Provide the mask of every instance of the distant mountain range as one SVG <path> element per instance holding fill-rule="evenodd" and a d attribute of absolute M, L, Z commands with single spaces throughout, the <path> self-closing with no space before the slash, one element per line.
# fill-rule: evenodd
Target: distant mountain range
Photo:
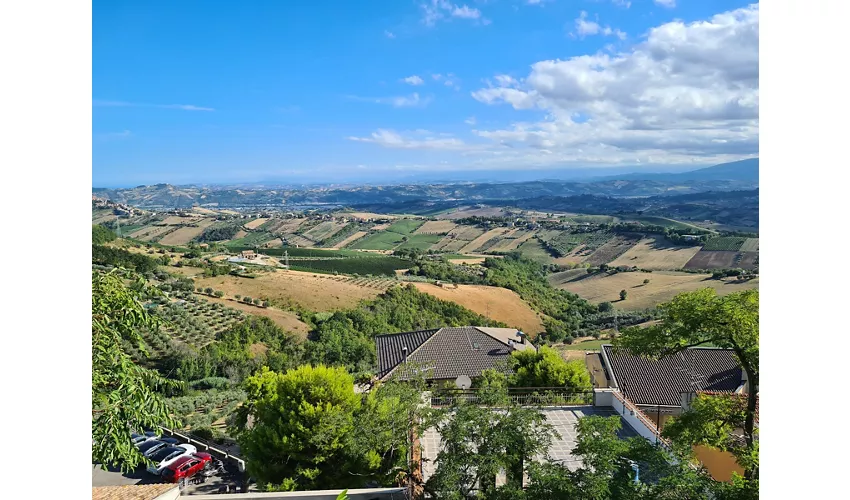
<path fill-rule="evenodd" d="M 208 186 L 160 184 L 123 189 L 94 188 L 92 194 L 98 197 L 143 208 L 186 208 L 196 205 L 215 207 L 267 207 L 318 204 L 353 205 L 406 203 L 412 201 L 459 201 L 480 202 L 484 200 L 508 202 L 544 197 L 559 197 L 588 195 L 619 198 L 681 195 L 708 192 L 723 192 L 758 189 L 758 158 L 713 166 L 688 172 L 668 173 L 628 173 L 594 179 L 560 180 L 555 179 L 507 182 L 468 182 L 415 183 L 388 185 L 355 184 L 332 186 L 305 185 L 301 186 Z"/>

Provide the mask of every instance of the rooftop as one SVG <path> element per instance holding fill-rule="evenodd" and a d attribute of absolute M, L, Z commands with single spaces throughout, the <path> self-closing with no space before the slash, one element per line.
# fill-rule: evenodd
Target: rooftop
<path fill-rule="evenodd" d="M 408 362 L 426 368 L 428 379 L 452 379 L 462 375 L 473 377 L 479 376 L 483 370 L 495 367 L 499 361 L 504 360 L 514 350 L 535 348 L 527 342 L 522 344 L 515 341 L 520 339 L 517 329 L 477 327 L 447 327 L 435 329 L 376 336 L 376 347 L 378 358 L 379 377 L 384 380 L 404 361 L 406 348 Z"/>
<path fill-rule="evenodd" d="M 741 386 L 743 379 L 743 372 L 733 352 L 727 349 L 711 348 L 692 348 L 676 355 L 655 359 L 635 355 L 607 344 L 602 346 L 602 358 L 612 386 L 618 388 L 629 400 L 638 405 L 681 406 L 682 394 L 700 391 L 733 392 Z"/>

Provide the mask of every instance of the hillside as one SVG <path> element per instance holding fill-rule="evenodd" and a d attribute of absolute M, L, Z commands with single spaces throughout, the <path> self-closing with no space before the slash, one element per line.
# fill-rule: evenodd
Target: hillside
<path fill-rule="evenodd" d="M 639 180 L 661 182 L 689 182 L 722 181 L 759 184 L 759 158 L 753 158 L 738 161 L 725 163 L 690 171 L 677 173 L 633 173 L 606 177 L 596 180 L 628 180 L 635 181 Z"/>

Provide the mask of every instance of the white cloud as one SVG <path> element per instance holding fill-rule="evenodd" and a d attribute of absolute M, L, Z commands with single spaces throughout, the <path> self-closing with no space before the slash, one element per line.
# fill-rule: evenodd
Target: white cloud
<path fill-rule="evenodd" d="M 417 86 L 422 85 L 424 84 L 424 80 L 418 76 L 417 75 L 413 75 L 400 80 L 411 85 Z"/>
<path fill-rule="evenodd" d="M 397 37 L 396 36 L 394 33 L 387 30 L 386 31 L 385 29 L 384 34 L 387 38 L 393 39 Z"/>
<path fill-rule="evenodd" d="M 354 96 L 348 96 L 349 99 L 364 102 L 370 102 L 380 104 L 387 104 L 396 108 L 413 107 L 426 107 L 431 101 L 431 97 L 422 97 L 417 93 L 415 92 L 408 96 L 397 96 L 373 98 Z"/>
<path fill-rule="evenodd" d="M 627 9 L 631 7 L 631 2 L 628 0 L 612 0 L 612 3 L 617 6 L 623 7 Z"/>
<path fill-rule="evenodd" d="M 500 74 L 495 79 L 498 84 L 473 92 L 472 97 L 486 104 L 506 103 L 519 110 L 538 109 L 548 114 L 543 122 L 517 123 L 508 129 L 475 131 L 478 136 L 510 148 L 511 152 L 499 154 L 504 158 L 519 157 L 517 151 L 525 151 L 524 161 L 609 163 L 718 161 L 758 153 L 758 49 L 759 11 L 756 5 L 716 15 L 709 20 L 690 23 L 675 21 L 651 29 L 643 42 L 625 52 L 579 56 L 564 60 L 547 60 L 533 64 L 529 75 L 520 81 Z"/>
<path fill-rule="evenodd" d="M 174 109 L 188 111 L 214 111 L 213 108 L 181 104 L 171 104 L 167 105 L 159 104 L 155 104 L 135 103 L 120 101 L 94 100 L 91 103 L 96 107 L 150 107 L 164 109 Z"/>
<path fill-rule="evenodd" d="M 668 8 L 674 8 L 676 5 L 676 0 L 654 0 L 654 3 L 657 5 Z"/>
<path fill-rule="evenodd" d="M 358 137 L 352 136 L 348 137 L 349 140 L 376 144 L 387 148 L 396 149 L 427 150 L 443 150 L 458 151 L 467 149 L 470 147 L 459 139 L 452 137 L 433 137 L 429 136 L 418 139 L 406 137 L 392 130 L 383 129 L 379 129 L 368 137 Z M 422 135 L 423 132 L 427 133 L 427 131 L 415 131 L 412 135 Z"/>
<path fill-rule="evenodd" d="M 469 125 L 475 125 L 477 122 L 475 117 L 474 116 L 470 116 L 472 117 L 467 118 L 464 122 Z"/>
<path fill-rule="evenodd" d="M 607 25 L 603 27 L 599 24 L 597 22 L 588 20 L 586 11 L 581 11 L 580 16 L 574 20 L 576 30 L 578 33 L 579 37 L 583 38 L 586 36 L 600 34 L 604 36 L 616 36 L 622 40 L 626 38 L 627 34 L 618 29 L 613 29 Z"/>
<path fill-rule="evenodd" d="M 480 10 L 476 8 L 470 7 L 466 4 L 462 5 L 455 4 L 446 0 L 431 0 L 419 4 L 423 12 L 422 17 L 423 24 L 430 27 L 435 26 L 438 21 L 454 18 L 465 19 L 479 21 L 483 24 L 490 24 L 489 20 L 483 18 Z"/>

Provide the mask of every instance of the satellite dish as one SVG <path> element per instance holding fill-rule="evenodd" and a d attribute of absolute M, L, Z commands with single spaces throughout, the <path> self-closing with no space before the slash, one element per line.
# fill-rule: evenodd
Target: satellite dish
<path fill-rule="evenodd" d="M 461 375 L 455 379 L 455 385 L 461 389 L 465 389 L 470 388 L 472 383 L 470 377 L 465 375 Z"/>

